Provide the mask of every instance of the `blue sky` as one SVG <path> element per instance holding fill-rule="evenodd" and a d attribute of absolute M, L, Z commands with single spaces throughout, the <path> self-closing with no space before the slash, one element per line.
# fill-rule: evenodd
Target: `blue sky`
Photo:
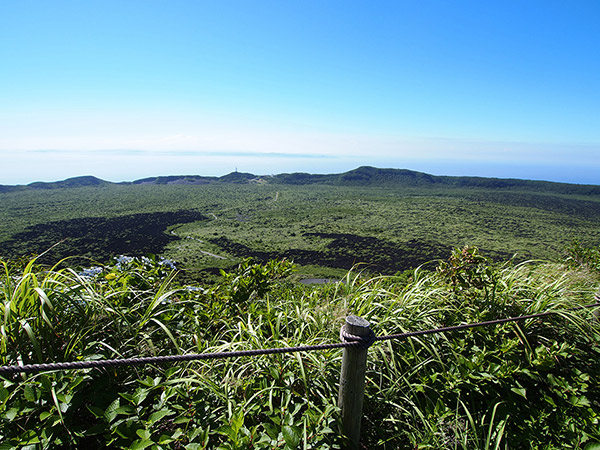
<path fill-rule="evenodd" d="M 263 174 L 299 171 L 318 173 L 342 172 L 363 165 L 414 169 L 435 174 L 496 176 L 600 184 L 600 1 L 382 1 L 322 0 L 274 1 L 130 0 L 50 1 L 7 0 L 0 3 L 0 184 L 13 184 L 91 174 L 114 182 L 150 176 L 177 174 L 223 175 L 234 170 Z"/>

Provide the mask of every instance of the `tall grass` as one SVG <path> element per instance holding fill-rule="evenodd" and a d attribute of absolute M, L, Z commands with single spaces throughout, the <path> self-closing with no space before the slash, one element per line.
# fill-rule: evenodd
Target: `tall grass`
<path fill-rule="evenodd" d="M 343 283 L 308 288 L 288 281 L 291 265 L 285 261 L 256 264 L 246 260 L 237 272 L 224 275 L 222 282 L 209 286 L 179 286 L 174 272 L 158 260 L 130 258 L 88 273 L 65 269 L 44 270 L 31 261 L 17 271 L 7 262 L 2 262 L 2 342 L 0 356 L 3 364 L 237 350 L 336 342 L 345 315 L 354 313 L 368 319 L 378 335 L 547 311 L 562 311 L 555 316 L 477 329 L 376 343 L 369 351 L 362 443 L 366 448 L 429 449 L 582 448 L 600 440 L 598 412 L 600 408 L 600 332 L 590 310 L 563 312 L 568 308 L 591 302 L 600 279 L 593 271 L 540 262 L 492 264 L 474 249 L 457 250 L 434 271 L 418 269 L 409 276 L 369 277 L 359 271 L 348 273 Z M 187 363 L 171 366 L 59 372 L 4 378 L 0 387 L 0 448 L 266 448 L 338 448 L 336 399 L 341 355 L 339 349 L 314 352 Z"/>

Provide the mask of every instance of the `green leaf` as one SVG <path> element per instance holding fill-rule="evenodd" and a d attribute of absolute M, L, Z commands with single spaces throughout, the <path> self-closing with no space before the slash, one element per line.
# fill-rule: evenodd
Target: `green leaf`
<path fill-rule="evenodd" d="M 60 402 L 66 403 L 70 403 L 73 397 L 73 394 L 57 394 L 57 398 L 58 398 Z"/>
<path fill-rule="evenodd" d="M 190 418 L 185 417 L 181 416 L 177 418 L 172 422 L 175 424 L 188 423 L 190 420 Z"/>
<path fill-rule="evenodd" d="M 107 422 L 111 423 L 117 416 L 118 414 L 117 410 L 120 406 L 120 401 L 119 399 L 115 399 L 107 408 L 104 413 L 104 417 L 106 418 Z"/>
<path fill-rule="evenodd" d="M 149 392 L 148 390 L 144 389 L 137 389 L 133 397 L 133 401 L 135 402 L 136 406 L 139 406 L 146 398 Z"/>
<path fill-rule="evenodd" d="M 511 388 L 511 391 L 521 396 L 526 399 L 527 399 L 526 394 L 526 389 L 524 388 Z"/>
<path fill-rule="evenodd" d="M 97 418 L 101 418 L 104 416 L 105 412 L 100 408 L 96 406 L 92 406 L 86 405 L 88 410 Z"/>
<path fill-rule="evenodd" d="M 2 386 L 0 386 L 0 403 L 3 403 L 9 396 L 9 391 L 5 388 Z"/>
<path fill-rule="evenodd" d="M 12 408 L 8 410 L 4 415 L 9 421 L 12 421 L 18 414 L 19 410 L 16 408 Z"/>
<path fill-rule="evenodd" d="M 154 387 L 154 383 L 151 377 L 147 376 L 146 379 L 142 380 L 138 380 L 139 383 L 149 387 Z M 133 397 L 131 396 L 130 396 L 131 398 Z M 121 395 L 123 395 L 122 393 Z"/>
<path fill-rule="evenodd" d="M 239 431 L 243 425 L 244 421 L 244 415 L 242 410 L 241 409 L 236 413 L 234 414 L 232 418 L 231 425 L 236 435 L 237 435 Z"/>
<path fill-rule="evenodd" d="M 227 424 L 220 427 L 216 430 L 217 432 L 218 433 L 226 436 L 233 441 L 235 441 L 237 436 L 237 434 L 233 429 L 231 425 Z"/>
<path fill-rule="evenodd" d="M 585 396 L 581 395 L 582 396 L 571 396 L 569 400 L 569 401 L 573 406 L 578 407 L 586 407 L 590 406 L 590 402 Z"/>
<path fill-rule="evenodd" d="M 30 445 L 32 444 L 36 444 L 40 443 L 39 437 L 37 436 L 35 431 L 31 430 L 28 430 L 25 434 L 21 436 L 21 438 L 22 442 Z"/>
<path fill-rule="evenodd" d="M 299 444 L 301 436 L 301 433 L 298 427 L 284 426 L 282 429 L 282 433 L 285 441 L 288 446 L 292 448 L 297 448 Z"/>
<path fill-rule="evenodd" d="M 52 382 L 49 375 L 45 374 L 42 374 L 41 378 L 42 386 L 48 391 L 50 391 L 52 387 Z"/>
<path fill-rule="evenodd" d="M 545 401 L 554 407 L 557 407 L 556 403 L 552 397 L 545 394 L 543 396 Z"/>
<path fill-rule="evenodd" d="M 126 400 L 132 403 L 135 403 L 135 400 L 134 395 L 125 393 L 119 393 L 120 396 Z"/>
<path fill-rule="evenodd" d="M 135 408 L 129 405 L 123 405 L 116 409 L 115 411 L 117 415 L 134 415 L 136 412 Z"/>
<path fill-rule="evenodd" d="M 171 435 L 165 434 L 161 434 L 158 439 L 158 444 L 163 445 L 172 443 L 174 440 Z"/>
<path fill-rule="evenodd" d="M 273 424 L 268 423 L 264 423 L 266 424 L 263 424 L 265 430 L 270 438 L 276 440 L 279 434 L 279 427 Z"/>
<path fill-rule="evenodd" d="M 154 444 L 155 443 L 150 440 L 148 440 L 144 439 L 144 440 L 139 439 L 135 441 L 134 441 L 130 447 L 128 448 L 131 450 L 141 450 L 146 448 Z"/>
<path fill-rule="evenodd" d="M 26 400 L 31 401 L 35 401 L 36 399 L 35 393 L 35 389 L 34 387 L 30 385 L 26 385 L 24 388 L 24 396 Z"/>
<path fill-rule="evenodd" d="M 138 429 L 137 431 L 136 429 L 136 434 L 143 440 L 149 440 L 151 435 L 151 433 L 149 430 L 145 429 Z"/>
<path fill-rule="evenodd" d="M 155 412 L 151 414 L 148 420 L 149 424 L 154 424 L 154 423 L 159 421 L 163 418 L 174 413 L 172 411 L 168 409 L 164 409 Z"/>
<path fill-rule="evenodd" d="M 173 434 L 171 437 L 173 438 L 171 439 L 178 439 L 181 435 L 182 437 L 183 433 L 181 429 L 179 427 Z"/>

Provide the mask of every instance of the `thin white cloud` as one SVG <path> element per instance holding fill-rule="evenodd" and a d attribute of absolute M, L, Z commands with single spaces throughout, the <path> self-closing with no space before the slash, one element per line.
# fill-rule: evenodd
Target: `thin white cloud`
<path fill-rule="evenodd" d="M 77 155 L 95 153 L 113 156 L 126 155 L 137 155 L 156 156 L 163 153 L 173 157 L 210 156 L 226 157 L 255 156 L 259 157 L 268 156 L 302 158 L 401 158 L 410 161 L 437 160 L 510 163 L 533 163 L 543 159 L 547 163 L 577 162 L 581 164 L 596 164 L 600 145 L 595 145 L 473 140 L 454 138 L 423 138 L 384 136 L 358 134 L 311 133 L 251 130 L 231 130 L 232 136 L 220 131 L 212 134 L 163 136 L 146 136 L 130 138 L 117 138 L 79 139 L 74 137 L 47 139 L 37 137 L 15 140 L 0 137 L 0 153 L 7 155 L 17 152 L 22 155 L 26 152 L 48 152 Z"/>

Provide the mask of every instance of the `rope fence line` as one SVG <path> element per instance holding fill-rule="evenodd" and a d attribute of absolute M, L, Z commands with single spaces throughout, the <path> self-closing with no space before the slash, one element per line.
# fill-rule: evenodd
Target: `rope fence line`
<path fill-rule="evenodd" d="M 543 317 L 586 308 L 590 308 L 600 306 L 600 303 L 596 303 L 579 307 L 571 308 L 560 311 L 554 311 L 507 318 L 487 321 L 470 324 L 465 324 L 459 325 L 426 330 L 415 331 L 378 337 L 375 338 L 376 341 L 380 341 L 406 338 L 432 334 L 441 333 L 478 327 L 490 326 L 500 324 L 535 318 Z"/>
<path fill-rule="evenodd" d="M 342 325 L 340 332 L 341 343 L 274 348 L 224 352 L 133 358 L 36 364 L 0 366 L 0 376 L 21 373 L 36 373 L 46 371 L 98 368 L 130 366 L 137 366 L 149 364 L 162 364 L 172 362 L 177 362 L 201 360 L 206 360 L 289 353 L 345 348 L 367 349 L 376 341 L 392 340 L 461 330 L 507 323 L 536 318 L 589 308 L 600 307 L 600 293 L 595 295 L 596 303 L 567 309 L 560 311 L 552 311 L 467 324 L 381 336 L 376 336 L 371 330 L 366 336 L 360 336 L 347 333 Z"/>
<path fill-rule="evenodd" d="M 178 355 L 135 358 L 68 362 L 5 366 L 0 366 L 0 375 L 6 374 L 23 373 L 33 373 L 45 371 L 95 368 L 116 367 L 133 365 L 136 366 L 150 364 L 159 364 L 173 362 L 178 362 L 200 360 L 207 360 L 276 354 L 289 353 L 307 351 L 333 349 L 360 345 L 360 342 L 342 342 L 342 343 L 289 347 L 224 352 Z"/>

